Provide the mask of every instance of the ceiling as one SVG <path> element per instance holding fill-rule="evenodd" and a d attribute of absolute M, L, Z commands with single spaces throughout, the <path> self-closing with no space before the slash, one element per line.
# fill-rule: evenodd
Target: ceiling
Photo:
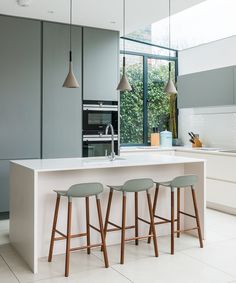
<path fill-rule="evenodd" d="M 123 0 L 73 0 L 73 24 L 87 26 L 116 30 L 122 30 L 122 6 Z M 69 0 L 30 0 L 30 6 L 26 7 L 22 7 L 17 4 L 17 0 L 0 0 L 0 14 L 24 17 L 64 23 L 69 23 Z M 126 34 L 155 22 L 168 16 L 168 0 L 126 0 Z M 176 13 L 204 1 L 205 0 L 172 0 L 172 13 Z"/>

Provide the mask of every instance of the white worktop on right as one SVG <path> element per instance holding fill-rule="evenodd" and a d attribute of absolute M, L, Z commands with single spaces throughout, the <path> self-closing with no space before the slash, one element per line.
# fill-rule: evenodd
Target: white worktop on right
<path fill-rule="evenodd" d="M 180 147 L 182 146 L 176 147 L 165 148 L 157 147 L 146 147 L 142 146 L 140 147 L 125 147 L 121 148 L 121 155 L 125 154 L 136 155 L 140 153 L 148 152 L 152 152 L 156 154 L 165 155 L 180 156 L 184 157 L 197 158 L 206 160 L 206 182 L 207 202 L 207 206 L 214 209 L 229 213 L 236 214 L 236 152 L 228 152 L 218 151 L 225 149 L 208 148 L 204 148 Z"/>

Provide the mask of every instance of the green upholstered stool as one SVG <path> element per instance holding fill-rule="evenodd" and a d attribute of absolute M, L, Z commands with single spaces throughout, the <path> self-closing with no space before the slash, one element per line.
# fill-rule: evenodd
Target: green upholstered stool
<path fill-rule="evenodd" d="M 162 220 L 160 222 L 156 222 L 155 225 L 166 223 L 171 223 L 171 254 L 174 254 L 174 234 L 177 233 L 177 237 L 180 237 L 180 233 L 193 230 L 198 230 L 198 235 L 201 249 L 203 247 L 203 243 L 200 223 L 198 210 L 195 191 L 195 185 L 198 179 L 196 175 L 187 175 L 183 176 L 179 176 L 170 181 L 162 182 L 156 182 L 156 187 L 153 206 L 154 216 L 155 217 Z M 171 189 L 171 220 L 165 218 L 155 214 L 160 186 Z M 195 215 L 189 214 L 180 210 L 180 188 L 186 188 L 191 189 L 194 209 Z M 194 218 L 195 218 L 197 226 L 190 229 L 184 230 L 180 230 L 180 214 Z M 174 196 L 174 192 L 177 187 L 177 219 L 175 219 Z M 177 229 L 175 232 L 175 222 L 177 222 Z M 149 244 L 152 241 L 150 237 L 148 240 Z M 150 229 L 151 232 L 151 226 Z"/>
<path fill-rule="evenodd" d="M 105 240 L 103 223 L 102 218 L 101 207 L 99 195 L 103 192 L 103 185 L 99 183 L 84 183 L 72 185 L 67 191 L 63 191 L 55 190 L 57 196 L 54 217 L 51 238 L 48 260 L 50 263 L 52 260 L 54 242 L 58 240 L 66 240 L 66 253 L 65 272 L 65 276 L 68 277 L 69 271 L 70 252 L 76 250 L 87 249 L 87 253 L 90 254 L 90 248 L 95 247 L 101 246 L 103 250 L 104 257 L 105 267 L 109 267 L 108 261 L 106 245 Z M 82 233 L 74 235 L 71 234 L 72 203 L 73 198 L 85 198 L 86 210 L 86 233 Z M 60 200 L 61 197 L 67 197 L 68 201 L 67 229 L 67 233 L 65 234 L 57 230 L 57 223 Z M 97 210 L 100 229 L 97 228 L 90 224 L 89 199 L 92 195 L 96 197 Z M 72 238 L 82 237 L 87 236 L 87 244 L 86 246 L 71 248 L 70 243 Z M 90 228 L 92 228 L 99 232 L 100 232 L 101 238 L 102 243 L 98 244 L 90 245 Z M 56 233 L 60 235 L 60 237 L 55 237 Z"/>
<path fill-rule="evenodd" d="M 135 179 L 126 181 L 123 185 L 119 186 L 108 186 L 110 189 L 109 197 L 107 207 L 104 229 L 105 237 L 108 231 L 109 232 L 121 230 L 121 246 L 120 263 L 123 264 L 124 262 L 124 253 L 125 241 L 130 241 L 135 240 L 136 245 L 138 245 L 138 240 L 141 239 L 152 237 L 153 239 L 155 256 L 158 257 L 158 250 L 154 220 L 151 199 L 149 189 L 153 188 L 154 184 L 152 180 L 148 178 L 143 178 L 141 179 Z M 115 191 L 122 193 L 123 197 L 122 204 L 122 225 L 120 226 L 110 221 L 109 220 L 111 206 L 113 194 L 114 190 Z M 126 193 L 134 193 L 135 205 L 135 225 L 131 226 L 126 226 Z M 138 216 L 138 193 L 146 190 L 149 211 L 150 221 L 143 219 Z M 150 225 L 151 229 L 150 228 L 150 233 L 146 236 L 139 237 L 138 232 L 138 219 Z M 135 230 L 135 237 L 126 239 L 125 234 L 126 229 L 132 229 L 133 227 Z M 108 224 L 114 227 L 108 230 Z"/>

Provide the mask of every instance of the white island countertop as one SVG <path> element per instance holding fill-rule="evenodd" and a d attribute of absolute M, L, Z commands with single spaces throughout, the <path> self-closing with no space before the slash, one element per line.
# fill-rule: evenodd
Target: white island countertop
<path fill-rule="evenodd" d="M 107 157 L 77 158 L 69 158 L 47 159 L 40 159 L 18 160 L 14 160 L 10 162 L 30 169 L 36 172 L 44 172 L 59 171 L 88 169 L 105 168 L 128 167 L 138 166 L 157 165 L 166 165 L 188 163 L 202 162 L 203 160 L 199 159 L 182 157 L 165 155 L 160 155 L 154 152 L 148 153 L 141 153 L 137 155 L 128 155 L 122 154 L 122 157 L 118 156 L 114 161 L 110 161 Z"/>

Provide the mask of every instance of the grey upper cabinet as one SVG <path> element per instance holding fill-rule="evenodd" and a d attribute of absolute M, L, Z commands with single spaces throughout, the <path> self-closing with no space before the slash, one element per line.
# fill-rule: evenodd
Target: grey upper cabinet
<path fill-rule="evenodd" d="M 82 48 L 81 44 L 82 40 L 82 33 L 80 27 L 73 27 L 72 31 L 73 65 L 75 75 L 80 85 L 80 88 L 72 89 L 63 88 L 62 85 L 68 73 L 69 47 L 69 25 L 50 23 L 43 23 L 43 125 L 43 141 L 42 145 L 43 153 L 43 158 L 76 157 L 82 156 L 82 97 L 81 93 L 82 85 L 81 75 L 82 71 Z"/>
<path fill-rule="evenodd" d="M 228 67 L 217 69 L 191 74 L 180 76 L 178 78 L 178 108 L 198 107 L 213 106 L 228 105 L 232 105 L 234 102 L 234 67 Z"/>
<path fill-rule="evenodd" d="M 119 33 L 115 31 L 105 30 L 85 27 L 83 33 L 83 68 L 84 72 L 83 76 L 84 84 L 83 88 L 84 90 L 83 96 L 84 100 L 118 100 L 118 93 L 116 89 L 118 83 L 119 75 Z"/>
<path fill-rule="evenodd" d="M 40 158 L 40 72 L 40 33 L 40 22 L 32 20 L 16 18 L 4 16 L 0 16 L 0 33 L 1 37 L 0 50 L 0 130 L 0 159 L 36 158 Z"/>

